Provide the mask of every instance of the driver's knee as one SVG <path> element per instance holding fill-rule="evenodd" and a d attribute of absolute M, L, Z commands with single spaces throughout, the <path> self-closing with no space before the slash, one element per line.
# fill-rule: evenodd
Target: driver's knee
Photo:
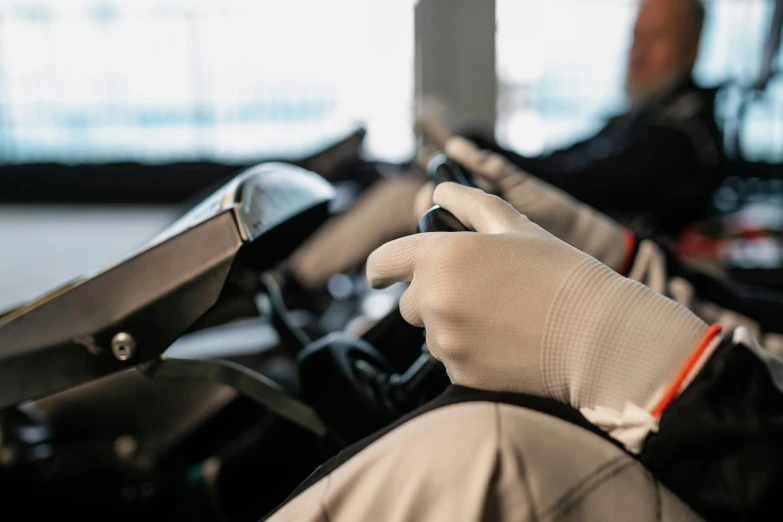
<path fill-rule="evenodd" d="M 415 520 L 479 520 L 485 495 L 496 465 L 497 447 L 496 407 L 488 402 L 442 408 L 422 415 L 402 425 L 373 443 L 287 504 L 271 520 L 275 522 L 283 521 L 360 520 L 398 521 Z"/>
<path fill-rule="evenodd" d="M 438 521 L 513 520 L 639 520 L 690 521 L 699 519 L 677 499 L 657 483 L 641 465 L 608 441 L 562 420 L 530 410 L 512 406 L 485 402 L 460 404 L 438 409 L 409 421 L 372 444 L 286 505 L 271 519 L 307 521 L 326 520 Z"/>

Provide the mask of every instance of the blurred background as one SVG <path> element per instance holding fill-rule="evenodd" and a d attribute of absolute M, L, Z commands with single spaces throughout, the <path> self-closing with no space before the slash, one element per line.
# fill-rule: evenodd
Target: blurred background
<path fill-rule="evenodd" d="M 590 135 L 624 107 L 623 79 L 637 0 L 330 0 L 245 1 L 233 0 L 0 0 L 0 309 L 12 307 L 87 270 L 112 262 L 144 243 L 177 217 L 192 198 L 244 167 L 267 159 L 301 159 L 364 128 L 363 157 L 382 162 L 406 162 L 414 155 L 413 114 L 422 100 L 435 97 L 465 111 L 474 121 L 493 130 L 499 143 L 527 155 L 541 154 Z M 715 195 L 715 219 L 690 230 L 679 239 L 682 255 L 722 266 L 740 281 L 783 287 L 781 240 L 783 222 L 783 84 L 780 47 L 780 3 L 773 0 L 708 0 L 702 45 L 694 77 L 700 85 L 717 88 L 716 117 L 725 137 L 728 179 Z"/>

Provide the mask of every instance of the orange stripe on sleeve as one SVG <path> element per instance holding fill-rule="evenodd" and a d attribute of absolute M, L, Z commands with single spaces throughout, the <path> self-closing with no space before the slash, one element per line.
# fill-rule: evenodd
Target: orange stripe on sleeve
<path fill-rule="evenodd" d="M 621 275 L 626 276 L 629 270 L 632 258 L 636 245 L 636 238 L 633 232 L 627 228 L 623 228 L 623 235 L 624 239 L 625 253 L 622 265 L 618 271 Z"/>
<path fill-rule="evenodd" d="M 721 333 L 722 329 L 720 325 L 715 324 L 710 327 L 696 348 L 691 354 L 682 367 L 658 403 L 650 412 L 653 417 L 660 418 L 664 411 L 673 401 L 676 397 L 682 385 L 715 337 Z"/>

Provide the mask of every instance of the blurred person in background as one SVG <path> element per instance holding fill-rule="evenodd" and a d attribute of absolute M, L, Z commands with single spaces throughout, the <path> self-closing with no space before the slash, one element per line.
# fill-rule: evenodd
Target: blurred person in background
<path fill-rule="evenodd" d="M 705 12 L 700 0 L 644 0 L 639 9 L 629 56 L 625 88 L 630 106 L 626 113 L 614 118 L 594 137 L 543 157 L 529 158 L 501 148 L 492 139 L 471 133 L 466 133 L 479 147 L 500 153 L 529 173 L 542 179 L 643 234 L 662 233 L 673 236 L 686 225 L 705 216 L 713 193 L 722 180 L 722 140 L 714 118 L 714 92 L 696 87 L 691 75 L 698 53 Z M 347 212 L 335 218 L 299 249 L 291 259 L 292 278 L 308 289 L 321 288 L 332 275 L 360 265 L 374 249 L 388 240 L 415 232 L 416 220 L 412 211 L 417 187 L 423 184 L 422 167 L 427 162 L 423 148 L 408 175 L 383 180 L 375 186 Z M 440 148 L 452 132 L 430 115 L 421 114 L 416 121 L 419 130 Z"/>
<path fill-rule="evenodd" d="M 673 235 L 690 223 L 705 216 L 713 194 L 722 180 L 721 170 L 722 140 L 714 118 L 714 95 L 711 90 L 699 88 L 692 79 L 692 70 L 697 58 L 705 12 L 700 0 L 642 0 L 634 28 L 625 80 L 628 111 L 613 118 L 594 137 L 540 157 L 527 157 L 502 148 L 491 139 L 476 133 L 467 133 L 479 147 L 501 153 L 527 172 L 564 190 L 583 202 L 603 211 L 636 229 Z"/>

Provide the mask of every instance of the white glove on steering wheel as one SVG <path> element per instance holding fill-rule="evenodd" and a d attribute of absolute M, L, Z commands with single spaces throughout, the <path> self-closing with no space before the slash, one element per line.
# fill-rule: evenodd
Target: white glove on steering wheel
<path fill-rule="evenodd" d="M 507 202 L 478 190 L 444 182 L 434 192 L 433 200 L 477 232 L 462 232 L 418 234 L 387 243 L 371 254 L 367 264 L 367 278 L 372 287 L 384 287 L 396 282 L 412 282 L 400 301 L 401 315 L 411 324 L 426 327 L 427 343 L 433 355 L 443 362 L 453 383 L 482 389 L 527 393 L 556 399 L 578 408 L 606 407 L 621 412 L 627 401 L 650 412 L 655 409 L 674 379 L 708 334 L 708 326 L 685 308 L 638 283 L 621 276 L 593 258 L 558 239 L 515 211 Z"/>
<path fill-rule="evenodd" d="M 580 250 L 589 254 L 620 273 L 626 269 L 629 253 L 634 244 L 633 235 L 613 220 L 558 189 L 538 180 L 521 170 L 500 154 L 480 149 L 472 142 L 461 136 L 453 136 L 445 144 L 444 151 L 450 157 L 478 176 L 477 182 L 486 181 L 493 190 L 498 190 L 501 196 L 520 212 L 547 231 Z"/>

